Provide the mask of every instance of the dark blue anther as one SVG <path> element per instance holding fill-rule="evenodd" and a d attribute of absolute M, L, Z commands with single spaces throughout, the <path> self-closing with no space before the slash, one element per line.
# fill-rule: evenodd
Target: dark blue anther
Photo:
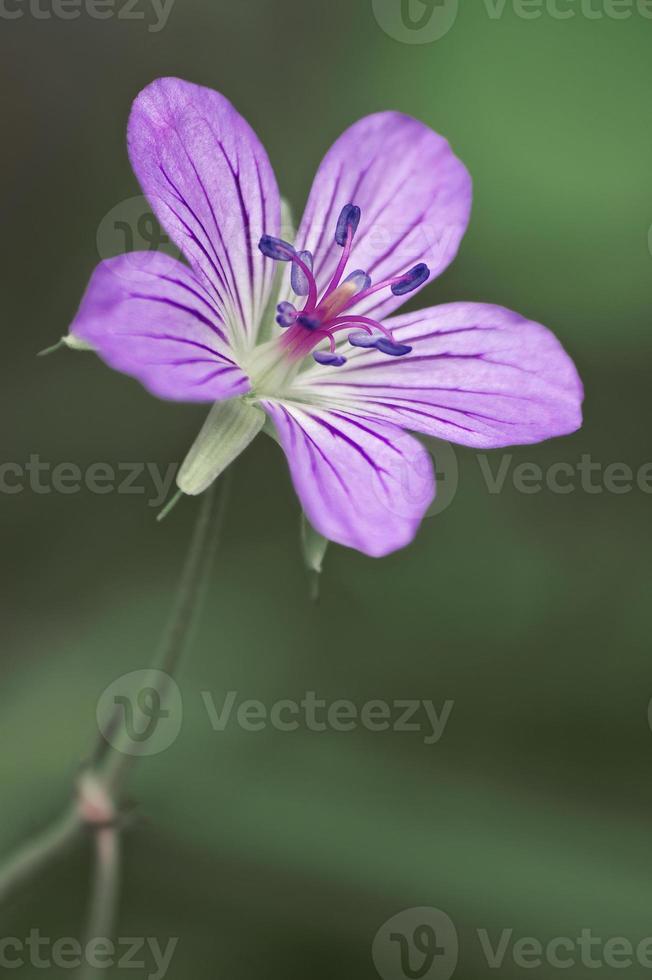
<path fill-rule="evenodd" d="M 298 295 L 303 296 L 308 295 L 309 291 L 309 282 L 307 276 L 297 263 L 293 263 L 291 271 L 291 283 L 293 291 Z M 306 250 L 298 253 L 298 256 L 308 268 L 312 271 L 313 265 L 313 257 L 310 251 Z"/>
<path fill-rule="evenodd" d="M 276 321 L 280 326 L 284 328 L 288 327 L 295 322 L 297 315 L 297 311 L 293 304 L 287 302 L 283 302 L 278 305 L 277 310 L 278 316 L 276 317 Z"/>
<path fill-rule="evenodd" d="M 321 322 L 318 317 L 307 315 L 309 314 L 302 314 L 297 317 L 297 322 L 301 325 L 310 330 L 316 330 L 321 326 Z"/>
<path fill-rule="evenodd" d="M 393 356 L 403 356 L 413 351 L 411 346 L 394 342 L 385 337 L 378 338 L 374 345 L 376 349 L 385 354 Z"/>
<path fill-rule="evenodd" d="M 391 286 L 392 293 L 397 296 L 407 294 L 422 285 L 430 276 L 430 271 L 428 267 L 425 263 L 420 263 L 411 269 L 403 276 L 401 280 Z"/>
<path fill-rule="evenodd" d="M 260 240 L 258 248 L 267 257 L 279 261 L 289 261 L 295 256 L 295 250 L 292 245 L 278 238 L 268 235 L 264 235 Z"/>
<path fill-rule="evenodd" d="M 369 288 L 372 281 L 370 276 L 363 270 L 356 270 L 349 275 L 348 275 L 344 281 L 345 284 L 350 282 L 355 284 L 356 292 L 360 292 Z"/>
<path fill-rule="evenodd" d="M 348 339 L 350 344 L 356 347 L 365 348 L 375 348 L 377 341 L 381 335 L 376 331 L 372 334 L 362 330 L 355 331 L 348 335 Z"/>
<path fill-rule="evenodd" d="M 346 362 L 346 358 L 327 351 L 315 351 L 312 356 L 316 362 L 322 365 L 337 367 L 344 365 Z"/>
<path fill-rule="evenodd" d="M 359 207 L 352 204 L 348 204 L 343 208 L 339 217 L 335 234 L 335 242 L 342 247 L 346 244 L 349 228 L 354 236 L 360 222 L 361 212 Z"/>

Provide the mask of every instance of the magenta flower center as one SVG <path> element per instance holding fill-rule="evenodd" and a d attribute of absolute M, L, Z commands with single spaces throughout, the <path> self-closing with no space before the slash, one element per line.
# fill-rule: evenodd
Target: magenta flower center
<path fill-rule="evenodd" d="M 313 257 L 309 251 L 297 252 L 292 244 L 265 234 L 258 245 L 264 255 L 276 261 L 290 262 L 292 266 L 291 279 L 294 292 L 305 300 L 302 309 L 289 302 L 282 302 L 277 309 L 277 323 L 286 330 L 279 341 L 283 351 L 293 361 L 301 359 L 311 352 L 317 363 L 340 367 L 347 359 L 336 352 L 335 335 L 342 330 L 349 330 L 348 341 L 354 346 L 376 349 L 391 356 L 401 356 L 411 352 L 411 347 L 394 341 L 391 330 L 376 320 L 353 312 L 353 307 L 374 293 L 390 288 L 395 295 L 404 295 L 419 287 L 429 276 L 429 267 L 422 262 L 406 272 L 373 285 L 370 276 L 363 270 L 357 270 L 344 277 L 361 214 L 357 206 L 350 204 L 343 208 L 336 227 L 335 240 L 343 251 L 332 278 L 320 293 L 313 271 Z M 328 343 L 329 350 L 313 350 L 324 341 Z"/>

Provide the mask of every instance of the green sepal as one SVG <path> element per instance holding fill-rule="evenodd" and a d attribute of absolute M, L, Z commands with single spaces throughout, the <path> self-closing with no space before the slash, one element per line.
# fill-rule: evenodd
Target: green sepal
<path fill-rule="evenodd" d="M 320 578 L 323 568 L 323 564 L 329 541 L 313 528 L 306 515 L 302 511 L 301 520 L 301 547 L 305 565 L 309 573 L 310 591 L 311 598 L 315 601 L 319 600 L 320 584 Z"/>
<path fill-rule="evenodd" d="M 321 574 L 323 567 L 323 563 L 329 543 L 328 539 L 315 530 L 304 513 L 302 511 L 301 520 L 301 543 L 304 560 L 308 570 Z"/>
<path fill-rule="evenodd" d="M 92 346 L 72 334 L 65 335 L 67 336 L 62 336 L 58 342 L 38 352 L 37 357 L 46 356 L 58 350 L 62 347 L 67 347 L 68 349 L 80 351 L 88 351 L 93 350 Z"/>
<path fill-rule="evenodd" d="M 62 342 L 69 349 L 79 351 L 91 351 L 94 349 L 92 345 L 72 334 L 62 337 Z"/>
<path fill-rule="evenodd" d="M 243 452 L 263 427 L 266 414 L 258 407 L 239 397 L 214 404 L 201 430 L 178 472 L 176 482 L 182 492 L 189 495 L 200 494 Z"/>

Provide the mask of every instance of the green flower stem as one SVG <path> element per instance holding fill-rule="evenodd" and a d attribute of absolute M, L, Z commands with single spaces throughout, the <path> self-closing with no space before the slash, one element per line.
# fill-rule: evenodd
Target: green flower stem
<path fill-rule="evenodd" d="M 0 907 L 8 903 L 20 889 L 28 884 L 67 849 L 80 839 L 88 828 L 94 829 L 97 852 L 92 907 L 89 923 L 89 934 L 109 938 L 113 925 L 118 895 L 120 822 L 111 827 L 100 825 L 94 828 L 84 816 L 77 800 L 57 822 L 26 844 L 0 867 Z M 188 645 L 205 592 L 209 574 L 225 512 L 230 474 L 221 479 L 219 498 L 214 484 L 202 496 L 199 512 L 179 585 L 176 601 L 155 662 L 154 667 L 170 676 L 174 674 Z M 109 801 L 115 806 L 135 757 L 120 751 L 120 740 L 127 737 L 122 726 L 122 713 L 118 711 L 111 721 L 111 743 L 102 735 L 89 763 Z M 155 685 L 162 697 L 166 693 L 158 678 Z"/>
<path fill-rule="evenodd" d="M 202 496 L 200 510 L 189 548 L 188 556 L 180 581 L 175 603 L 153 664 L 154 673 L 150 685 L 156 689 L 163 700 L 167 691 L 168 681 L 177 671 L 181 660 L 188 647 L 204 598 L 210 570 L 217 546 L 227 506 L 231 476 L 229 468 L 220 481 L 221 491 L 216 502 L 216 483 L 212 484 Z M 126 774 L 138 758 L 132 741 L 122 725 L 122 710 L 119 706 L 112 722 L 113 729 L 117 731 L 117 737 L 112 739 L 114 750 L 107 753 L 107 761 L 102 772 L 109 794 L 114 800 L 122 785 Z M 125 751 L 120 750 L 121 739 L 125 745 Z"/>
<path fill-rule="evenodd" d="M 114 935 L 120 886 L 121 844 L 120 832 L 117 826 L 98 829 L 95 834 L 95 866 L 93 888 L 87 933 L 87 942 L 99 938 L 110 938 Z M 106 968 L 87 963 L 81 969 L 80 980 L 92 980 L 98 976 L 106 977 Z"/>
<path fill-rule="evenodd" d="M 38 874 L 42 873 L 52 861 L 71 847 L 81 834 L 84 827 L 83 820 L 76 806 L 73 806 L 57 821 L 25 845 L 13 856 L 8 859 L 0 868 L 0 906 L 5 905 L 14 894 Z"/>

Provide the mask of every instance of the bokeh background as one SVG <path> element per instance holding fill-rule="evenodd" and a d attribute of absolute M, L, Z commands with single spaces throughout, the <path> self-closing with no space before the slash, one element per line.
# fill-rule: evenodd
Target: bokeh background
<path fill-rule="evenodd" d="M 489 969 L 476 930 L 535 937 L 624 936 L 634 943 L 652 934 L 651 812 L 649 492 L 607 492 L 603 469 L 620 461 L 635 471 L 652 459 L 649 431 L 652 122 L 650 104 L 652 22 L 633 7 L 618 20 L 597 0 L 568 19 L 519 17 L 509 1 L 497 17 L 479 0 L 464 4 L 447 33 L 431 43 L 406 43 L 383 28 L 370 0 L 176 0 L 163 30 L 151 31 L 152 9 L 140 0 L 146 20 L 40 17 L 26 5 L 19 19 L 0 18 L 3 212 L 2 461 L 91 464 L 148 461 L 164 466 L 182 459 L 206 409 L 159 402 L 91 356 L 64 351 L 36 361 L 35 353 L 65 333 L 98 255 L 98 229 L 108 212 L 140 193 L 126 156 L 124 132 L 131 99 L 152 78 L 172 73 L 223 91 L 250 121 L 267 147 L 285 195 L 299 215 L 317 163 L 334 138 L 357 117 L 387 107 L 413 113 L 447 136 L 474 176 L 475 200 L 471 227 L 455 264 L 421 295 L 427 303 L 465 299 L 502 303 L 551 326 L 574 357 L 586 384 L 586 424 L 574 437 L 513 451 L 503 492 L 490 494 L 475 452 L 460 448 L 458 492 L 406 551 L 378 562 L 334 546 L 328 552 L 319 605 L 310 604 L 298 543 L 298 509 L 281 452 L 261 437 L 236 466 L 232 499 L 203 617 L 180 681 L 186 711 L 180 736 L 168 750 L 141 762 L 129 788 L 143 817 L 128 834 L 118 932 L 123 936 L 180 937 L 169 979 L 373 977 L 372 938 L 386 920 L 407 907 L 434 906 L 451 916 L 460 938 L 459 979 L 559 975 L 550 965 L 526 971 L 506 957 L 501 970 Z M 195 512 L 186 501 L 160 526 L 146 495 L 39 492 L 1 493 L 3 641 L 0 653 L 0 852 L 8 852 L 63 810 L 76 772 L 96 733 L 95 705 L 103 689 L 123 673 L 147 665 L 166 616 Z M 327 701 L 414 698 L 455 701 L 443 738 L 428 746 L 419 732 L 246 732 L 232 723 L 220 734 L 210 727 L 199 692 L 209 690 L 218 704 L 230 690 L 268 704 L 314 691 Z M 23 893 L 2 920 L 2 935 L 81 936 L 91 871 L 88 847 L 80 846 Z M 576 477 L 571 494 L 517 492 L 511 476 L 517 463 L 579 463 L 584 453 L 600 465 L 589 493 Z M 635 964 L 624 975 L 646 977 L 650 970 Z M 568 975 L 595 975 L 578 963 Z M 45 975 L 28 966 L 13 975 Z M 505 454 L 492 453 L 494 472 Z"/>

